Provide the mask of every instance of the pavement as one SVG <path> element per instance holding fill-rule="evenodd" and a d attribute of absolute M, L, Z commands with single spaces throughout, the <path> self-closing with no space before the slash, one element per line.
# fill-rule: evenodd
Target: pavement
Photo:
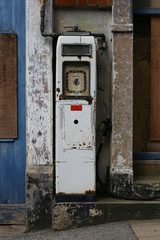
<path fill-rule="evenodd" d="M 45 229 L 47 230 L 29 232 L 26 230 L 24 225 L 10 225 L 0 226 L 0 240 L 18 240 L 22 239 L 27 240 L 102 240 L 138 240 L 160 240 L 160 220 L 138 220 L 136 221 L 130 221 L 122 222 L 108 223 L 94 226 L 78 228 L 69 230 L 61 231 L 54 231 L 51 229 Z"/>

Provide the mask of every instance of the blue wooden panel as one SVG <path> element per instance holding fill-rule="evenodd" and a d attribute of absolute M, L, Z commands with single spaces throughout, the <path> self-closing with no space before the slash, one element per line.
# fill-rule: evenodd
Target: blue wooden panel
<path fill-rule="evenodd" d="M 141 15 L 160 15 L 160 8 L 135 8 L 133 11 L 134 14 Z"/>
<path fill-rule="evenodd" d="M 0 139 L 0 142 L 14 142 L 16 140 L 14 139 Z"/>
<path fill-rule="evenodd" d="M 12 19 L 12 2 L 13 2 L 12 0 L 8 0 L 4 1 L 5 0 L 0 0 L 0 29 L 3 30 L 12 30 L 12 21 L 9 19 Z"/>
<path fill-rule="evenodd" d="M 1 173 L 0 178 L 0 202 L 4 204 L 8 204 L 13 202 L 14 201 L 14 197 L 13 190 L 14 189 L 13 182 L 13 170 L 14 158 L 12 153 L 13 151 L 13 145 L 11 144 L 0 144 L 0 151 L 1 155 L 0 162 Z"/>
<path fill-rule="evenodd" d="M 14 190 L 14 203 L 24 203 L 25 201 L 25 176 L 26 154 L 26 139 L 25 108 L 25 0 L 13 0 L 12 3 L 13 12 L 17 14 L 15 18 L 12 14 L 13 20 L 12 18 L 13 28 L 16 33 L 18 37 L 18 139 L 15 141 L 14 146 L 14 183 L 15 181 Z"/>
<path fill-rule="evenodd" d="M 21 224 L 25 224 L 26 222 L 26 209 L 24 204 L 12 204 L 14 205 L 2 204 L 4 205 L 0 205 L 0 224 L 10 224 L 14 225 Z"/>
<path fill-rule="evenodd" d="M 25 178 L 26 156 L 26 141 L 25 118 L 25 0 L 0 0 L 0 32 L 13 32 L 17 34 L 18 44 L 17 48 L 18 50 L 18 87 L 17 85 L 18 91 L 18 138 L 13 141 L 7 141 L 5 142 L 4 138 L 0 143 L 0 204 L 16 204 L 25 203 Z"/>

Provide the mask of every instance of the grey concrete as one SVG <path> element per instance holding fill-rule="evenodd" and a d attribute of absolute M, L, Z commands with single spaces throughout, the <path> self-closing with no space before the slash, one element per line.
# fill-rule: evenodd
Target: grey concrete
<path fill-rule="evenodd" d="M 130 224 L 138 239 L 139 240 L 156 240 L 160 239 L 160 221 L 159 219 L 155 220 L 154 219 L 152 220 L 135 221 L 131 221 Z"/>
<path fill-rule="evenodd" d="M 50 229 L 41 231 L 27 233 L 17 234 L 0 234 L 0 240 L 17 240 L 21 239 L 30 240 L 42 240 L 67 240 L 86 240 L 99 240 L 103 239 L 108 240 L 122 240 L 126 239 L 131 240 L 135 240 L 137 239 L 130 226 L 128 222 L 119 222 L 115 223 L 111 223 L 100 225 L 89 227 L 77 228 L 77 229 L 62 231 L 54 231 Z"/>

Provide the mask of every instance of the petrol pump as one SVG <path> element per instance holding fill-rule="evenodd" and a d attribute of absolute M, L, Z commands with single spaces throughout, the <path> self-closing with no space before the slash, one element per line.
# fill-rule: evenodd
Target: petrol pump
<path fill-rule="evenodd" d="M 89 33 L 83 32 L 67 32 L 58 37 L 56 53 L 56 132 L 56 147 L 55 145 L 56 153 L 55 157 L 56 163 L 56 202 L 67 201 L 95 201 L 96 181 L 96 94 L 97 88 L 96 65 L 96 46 L 95 37 Z"/>

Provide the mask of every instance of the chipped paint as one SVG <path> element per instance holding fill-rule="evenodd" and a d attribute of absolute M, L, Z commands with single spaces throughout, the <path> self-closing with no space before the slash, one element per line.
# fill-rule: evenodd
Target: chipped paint
<path fill-rule="evenodd" d="M 103 214 L 102 210 L 99 210 L 95 208 L 89 210 L 89 215 L 93 217 L 97 216 L 101 216 Z"/>
<path fill-rule="evenodd" d="M 120 165 L 124 164 L 125 160 L 122 155 L 119 154 L 117 157 L 117 166 L 121 166 Z"/>
<path fill-rule="evenodd" d="M 42 37 L 40 33 L 40 1 L 35 0 L 31 1 L 27 0 L 26 3 L 26 116 L 26 128 L 27 136 L 26 140 L 27 148 L 26 171 L 26 195 L 27 217 L 27 223 L 29 228 L 43 227 L 47 227 L 51 226 L 52 215 L 51 214 L 51 209 L 53 189 L 53 121 L 52 123 L 53 115 L 53 88 L 52 51 L 52 39 Z M 51 31 L 52 21 L 52 16 L 50 11 L 52 11 L 52 0 L 45 2 L 47 3 L 46 10 L 47 11 L 46 18 L 47 22 L 46 27 Z"/>
<path fill-rule="evenodd" d="M 39 27 L 40 23 L 40 2 L 35 0 L 33 1 L 26 1 L 26 64 L 26 92 L 27 100 L 26 98 L 27 126 L 27 150 L 29 154 L 27 152 L 27 165 L 40 165 L 51 164 L 53 163 L 52 134 L 53 130 L 52 129 L 52 101 L 53 97 L 52 80 L 52 38 L 45 38 L 40 35 L 40 31 Z M 48 25 L 51 26 L 51 20 L 49 20 Z M 48 8 L 51 1 L 49 1 L 47 7 Z"/>

